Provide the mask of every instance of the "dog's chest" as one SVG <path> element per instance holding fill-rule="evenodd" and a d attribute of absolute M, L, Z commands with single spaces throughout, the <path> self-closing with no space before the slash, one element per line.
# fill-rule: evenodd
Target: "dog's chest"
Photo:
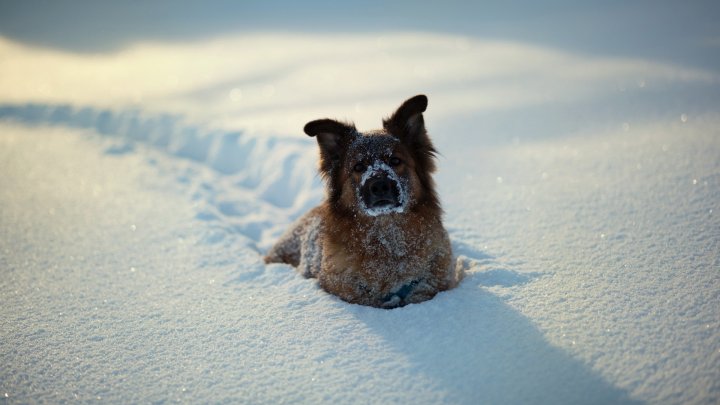
<path fill-rule="evenodd" d="M 393 278 L 397 276 L 403 277 L 408 273 L 422 272 L 427 265 L 427 257 L 430 249 L 431 241 L 427 234 L 417 232 L 405 221 L 377 221 L 360 231 L 355 239 L 355 245 L 352 249 L 357 256 L 356 265 L 362 268 L 362 272 L 381 274 L 385 277 Z"/>
<path fill-rule="evenodd" d="M 377 222 L 370 226 L 359 235 L 360 248 L 368 253 L 370 257 L 399 259 L 407 257 L 413 244 L 413 239 L 404 227 L 394 222 L 389 222 L 385 223 Z"/>

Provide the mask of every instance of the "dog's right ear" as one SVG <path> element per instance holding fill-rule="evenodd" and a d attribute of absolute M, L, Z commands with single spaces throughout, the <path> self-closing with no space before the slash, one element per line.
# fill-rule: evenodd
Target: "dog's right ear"
<path fill-rule="evenodd" d="M 307 123 L 304 127 L 304 132 L 311 137 L 316 137 L 320 148 L 321 156 L 321 170 L 329 172 L 333 162 L 339 161 L 353 135 L 357 132 L 355 127 L 349 124 L 330 119 L 319 119 Z"/>

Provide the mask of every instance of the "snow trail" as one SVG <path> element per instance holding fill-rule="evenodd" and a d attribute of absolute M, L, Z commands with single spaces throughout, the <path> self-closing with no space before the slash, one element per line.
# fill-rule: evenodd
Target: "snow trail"
<path fill-rule="evenodd" d="M 272 228 L 278 215 L 290 219 L 294 219 L 319 202 L 323 190 L 318 177 L 306 175 L 315 170 L 317 156 L 313 141 L 298 134 L 297 139 L 253 136 L 236 131 L 231 132 L 209 129 L 185 121 L 182 116 L 166 114 L 152 115 L 135 109 L 118 111 L 66 105 L 44 105 L 40 104 L 10 105 L 0 105 L 0 119 L 32 125 L 48 125 L 92 130 L 115 141 L 105 152 L 113 154 L 132 153 L 138 144 L 149 146 L 174 156 L 191 160 L 224 175 L 216 183 L 204 181 L 194 168 L 186 167 L 176 180 L 186 183 L 193 191 L 193 197 L 202 207 L 197 218 L 229 226 L 266 248 L 281 230 Z M 271 236 L 263 237 L 266 232 L 272 232 Z"/>

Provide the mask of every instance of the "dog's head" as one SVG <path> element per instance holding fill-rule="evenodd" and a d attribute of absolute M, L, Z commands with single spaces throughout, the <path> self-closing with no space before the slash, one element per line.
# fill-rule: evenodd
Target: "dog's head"
<path fill-rule="evenodd" d="M 323 119 L 312 121 L 305 125 L 304 130 L 308 135 L 316 137 L 320 148 L 320 172 L 328 184 L 328 198 L 333 209 L 373 216 L 395 213 L 402 213 L 421 204 L 428 204 L 438 208 L 438 203 L 431 174 L 435 170 L 434 157 L 436 152 L 427 134 L 422 113 L 427 109 L 427 96 L 419 95 L 405 101 L 392 116 L 384 120 L 382 129 L 361 133 L 351 124 L 329 119 Z"/>

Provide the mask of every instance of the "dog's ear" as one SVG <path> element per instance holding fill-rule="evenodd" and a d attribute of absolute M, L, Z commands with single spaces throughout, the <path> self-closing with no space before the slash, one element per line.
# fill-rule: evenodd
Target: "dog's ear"
<path fill-rule="evenodd" d="M 422 169 L 429 173 L 434 172 L 435 168 L 433 159 L 436 153 L 436 151 L 426 131 L 423 116 L 428 104 L 428 98 L 424 95 L 417 95 L 405 101 L 395 112 L 391 117 L 383 120 L 383 125 L 386 130 L 398 138 L 415 153 L 417 160 Z"/>
<path fill-rule="evenodd" d="M 316 137 L 320 148 L 321 158 L 321 171 L 329 172 L 332 167 L 334 162 L 338 162 L 344 154 L 346 148 L 356 132 L 356 128 L 352 125 L 334 120 L 330 119 L 319 119 L 307 123 L 304 127 L 304 132 L 311 137 Z"/>
<path fill-rule="evenodd" d="M 426 109 L 429 101 L 425 95 L 417 95 L 405 101 L 395 112 L 390 118 L 383 121 L 384 126 L 389 130 L 388 126 L 392 127 L 395 131 L 394 135 L 409 139 L 400 139 L 409 141 L 419 137 L 426 136 L 424 123 L 424 119 L 422 114 Z"/>

